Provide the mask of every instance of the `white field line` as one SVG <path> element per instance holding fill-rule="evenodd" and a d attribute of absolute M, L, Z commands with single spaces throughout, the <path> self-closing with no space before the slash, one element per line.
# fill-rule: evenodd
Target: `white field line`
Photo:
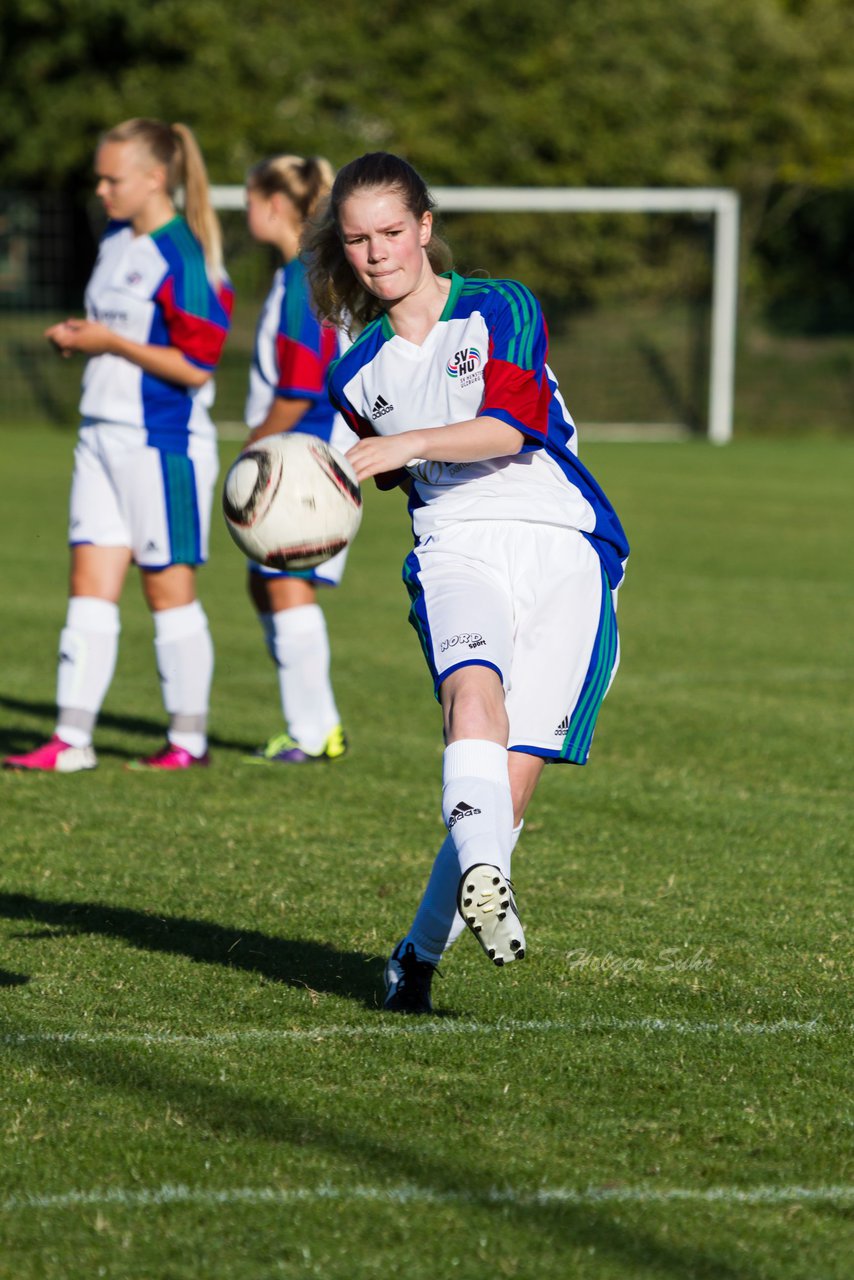
<path fill-rule="evenodd" d="M 545 1187 L 531 1191 L 511 1188 L 486 1190 L 482 1192 L 444 1191 L 409 1185 L 390 1187 L 367 1186 L 265 1187 L 208 1188 L 169 1184 L 153 1188 L 73 1190 L 57 1194 L 27 1194 L 12 1196 L 0 1201 L 0 1213 L 114 1206 L 137 1209 L 186 1204 L 191 1206 L 268 1205 L 281 1206 L 324 1201 L 365 1202 L 394 1205 L 408 1204 L 534 1207 L 579 1207 L 613 1203 L 646 1205 L 680 1203 L 717 1204 L 728 1206 L 824 1203 L 849 1203 L 854 1201 L 854 1185 L 835 1185 L 814 1187 L 782 1186 L 687 1188 L 666 1189 L 644 1186 L 570 1188 L 566 1187 Z"/>
<path fill-rule="evenodd" d="M 341 1024 L 291 1029 L 243 1029 L 205 1032 L 194 1035 L 167 1031 L 73 1031 L 4 1033 L 0 1037 L 0 1045 L 49 1044 L 104 1044 L 109 1043 L 197 1047 L 255 1043 L 269 1044 L 332 1039 L 367 1039 L 405 1036 L 505 1035 L 531 1033 L 557 1034 L 624 1033 L 669 1034 L 681 1036 L 724 1035 L 746 1036 L 805 1035 L 833 1036 L 851 1034 L 854 1025 L 836 1028 L 823 1024 L 817 1019 L 809 1021 L 782 1019 L 774 1022 L 704 1021 L 658 1018 L 627 1019 L 596 1017 L 573 1020 L 525 1020 L 501 1019 L 495 1022 L 393 1019 L 374 1024 L 357 1025 Z"/>

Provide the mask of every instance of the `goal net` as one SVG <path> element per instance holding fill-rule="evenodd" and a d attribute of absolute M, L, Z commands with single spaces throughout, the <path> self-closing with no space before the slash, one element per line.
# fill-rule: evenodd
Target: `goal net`
<path fill-rule="evenodd" d="M 550 360 L 582 437 L 661 439 L 704 435 L 717 444 L 731 439 L 737 294 L 738 198 L 731 190 L 704 189 L 435 188 L 438 233 L 448 236 L 460 272 L 522 279 L 541 299 L 550 330 Z M 221 423 L 241 419 L 247 363 L 258 310 L 276 265 L 275 255 L 251 242 L 245 227 L 243 187 L 213 187 L 214 200 L 223 223 L 227 262 L 238 290 L 235 326 L 218 381 L 217 418 Z"/>

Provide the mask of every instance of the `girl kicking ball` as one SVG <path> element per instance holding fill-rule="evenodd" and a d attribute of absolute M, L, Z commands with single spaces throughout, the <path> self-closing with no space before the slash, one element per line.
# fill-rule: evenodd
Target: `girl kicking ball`
<path fill-rule="evenodd" d="M 373 152 L 346 165 L 337 176 L 325 216 L 308 242 L 317 310 L 335 322 L 348 314 L 365 327 L 330 373 L 330 396 L 362 439 L 347 454 L 361 480 L 375 476 L 382 488 L 401 483 L 408 491 L 415 544 L 403 567 L 411 611 L 444 717 L 443 816 L 448 829 L 414 920 L 386 963 L 386 1010 L 429 1014 L 431 978 L 444 951 L 467 925 L 497 966 L 522 958 L 527 947 L 511 880 L 511 856 L 528 806 L 546 762 L 586 763 L 599 708 L 619 663 L 615 598 L 629 550 L 615 511 L 594 479 L 577 460 L 575 428 L 547 362 L 547 334 L 539 304 L 525 286 L 512 280 L 464 279 L 449 269 L 447 250 L 432 234 L 432 198 L 418 173 L 398 156 Z"/>

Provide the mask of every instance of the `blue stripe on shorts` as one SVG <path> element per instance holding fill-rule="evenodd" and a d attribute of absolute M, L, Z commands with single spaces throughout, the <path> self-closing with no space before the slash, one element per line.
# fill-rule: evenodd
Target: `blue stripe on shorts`
<path fill-rule="evenodd" d="M 175 564 L 198 564 L 201 560 L 201 536 L 195 477 L 192 460 L 186 455 L 161 450 L 160 453 L 170 545 L 170 563 Z"/>
<path fill-rule="evenodd" d="M 618 640 L 616 616 L 608 580 L 603 568 L 602 573 L 602 596 L 599 622 L 589 667 L 558 756 L 560 760 L 583 765 L 587 760 L 600 707 L 610 684 L 617 656 Z"/>
<path fill-rule="evenodd" d="M 410 597 L 410 606 L 409 621 L 417 633 L 423 652 L 434 682 L 434 689 L 438 688 L 438 672 L 433 659 L 433 649 L 422 587 L 419 575 L 420 567 L 417 555 L 417 549 L 413 549 L 405 559 L 402 572 L 403 580 Z"/>

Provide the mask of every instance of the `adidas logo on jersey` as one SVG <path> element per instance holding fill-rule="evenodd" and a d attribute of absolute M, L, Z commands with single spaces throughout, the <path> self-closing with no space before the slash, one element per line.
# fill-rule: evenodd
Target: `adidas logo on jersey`
<path fill-rule="evenodd" d="M 481 810 L 464 802 L 460 802 L 453 809 L 448 821 L 448 830 L 450 831 L 458 821 L 464 818 L 480 814 Z"/>
<path fill-rule="evenodd" d="M 394 410 L 394 406 L 388 403 L 382 395 L 379 395 L 375 401 L 372 410 L 371 416 L 374 421 Z"/>
<path fill-rule="evenodd" d="M 556 736 L 565 736 L 569 730 L 569 717 L 565 716 L 554 732 Z"/>

